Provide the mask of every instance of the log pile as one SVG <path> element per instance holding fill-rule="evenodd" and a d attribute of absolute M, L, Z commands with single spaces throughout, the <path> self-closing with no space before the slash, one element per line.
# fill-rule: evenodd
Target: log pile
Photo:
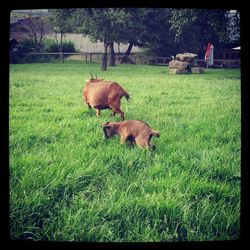
<path fill-rule="evenodd" d="M 169 62 L 169 73 L 172 74 L 179 74 L 198 73 L 202 73 L 204 72 L 204 68 L 198 66 L 195 62 L 198 56 L 197 54 L 189 53 L 185 53 L 181 54 L 177 54 L 175 58 Z"/>

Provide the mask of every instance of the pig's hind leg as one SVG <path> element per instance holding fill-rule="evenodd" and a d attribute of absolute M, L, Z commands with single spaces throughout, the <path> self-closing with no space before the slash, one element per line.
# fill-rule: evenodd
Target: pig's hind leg
<path fill-rule="evenodd" d="M 138 147 L 145 149 L 148 149 L 149 148 L 148 139 L 149 138 L 142 137 L 144 138 L 140 137 L 137 137 L 136 139 L 135 137 L 135 141 Z"/>
<path fill-rule="evenodd" d="M 150 134 L 149 133 L 148 142 L 148 148 L 152 150 L 155 150 L 157 148 L 155 146 L 151 141 L 153 134 L 154 133 Z"/>
<path fill-rule="evenodd" d="M 124 118 L 124 113 L 121 111 L 120 106 L 120 98 L 113 98 L 115 99 L 110 99 L 109 102 L 109 106 L 112 110 L 114 115 L 117 113 L 119 114 L 123 122 Z"/>
<path fill-rule="evenodd" d="M 100 109 L 96 109 L 96 116 L 99 117 L 101 112 Z"/>
<path fill-rule="evenodd" d="M 145 149 L 155 150 L 155 146 L 151 143 L 151 141 L 153 134 L 149 134 L 148 136 L 138 137 L 135 139 L 136 143 L 138 146 L 139 147 Z"/>
<path fill-rule="evenodd" d="M 112 115 L 115 115 L 117 112 L 119 114 L 123 122 L 124 118 L 124 111 L 123 113 L 117 104 L 110 104 L 110 106 L 113 112 L 112 111 Z"/>

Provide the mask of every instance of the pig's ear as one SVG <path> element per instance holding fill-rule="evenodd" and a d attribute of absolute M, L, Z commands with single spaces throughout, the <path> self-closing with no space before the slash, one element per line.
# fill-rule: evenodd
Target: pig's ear
<path fill-rule="evenodd" d="M 106 129 L 111 129 L 113 127 L 109 125 L 109 122 L 108 122 L 104 124 L 103 123 L 103 128 Z"/>
<path fill-rule="evenodd" d="M 105 127 L 111 122 L 107 122 L 103 124 L 103 127 Z"/>

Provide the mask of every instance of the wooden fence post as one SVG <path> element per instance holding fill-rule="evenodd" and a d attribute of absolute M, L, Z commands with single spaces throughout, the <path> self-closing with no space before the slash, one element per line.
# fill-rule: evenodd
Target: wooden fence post
<path fill-rule="evenodd" d="M 64 63 L 64 53 L 62 51 L 61 55 L 62 63 Z"/>

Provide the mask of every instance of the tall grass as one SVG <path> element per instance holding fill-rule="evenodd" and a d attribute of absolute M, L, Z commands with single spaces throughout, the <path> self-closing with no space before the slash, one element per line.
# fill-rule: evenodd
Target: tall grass
<path fill-rule="evenodd" d="M 10 127 L 9 132 L 10 170 L 10 231 L 12 239 L 25 239 L 59 241 L 128 242 L 187 241 L 202 241 L 239 239 L 240 234 L 240 138 L 241 134 L 240 85 L 240 73 L 239 69 L 206 70 L 205 74 L 193 75 L 169 75 L 166 67 L 127 65 L 112 66 L 105 72 L 100 71 L 97 64 L 67 63 L 63 64 L 32 64 L 10 65 Z M 122 107 L 126 119 L 142 119 L 161 132 L 161 138 L 153 138 L 153 142 L 156 146 L 156 152 L 147 151 L 127 145 L 120 145 L 118 136 L 105 141 L 101 125 L 109 120 L 120 121 L 120 117 L 109 118 L 110 111 L 104 109 L 100 117 L 96 117 L 94 110 L 89 111 L 82 103 L 81 91 L 90 71 L 103 78 L 118 81 L 131 95 L 131 103 L 122 98 Z"/>

